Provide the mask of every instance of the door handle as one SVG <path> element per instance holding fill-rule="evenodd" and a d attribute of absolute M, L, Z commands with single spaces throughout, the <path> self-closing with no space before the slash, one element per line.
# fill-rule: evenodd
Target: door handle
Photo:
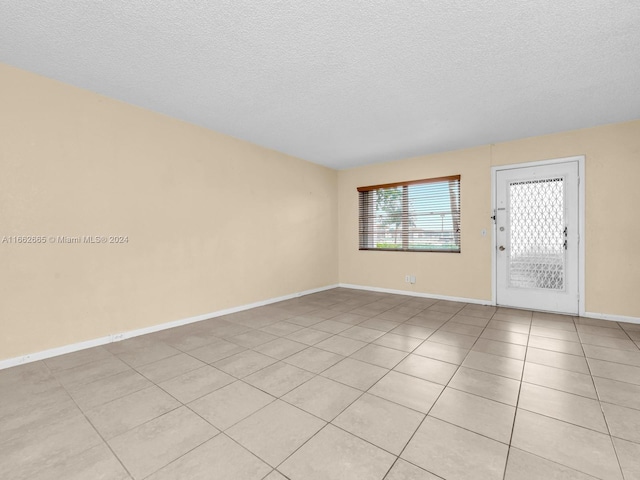
<path fill-rule="evenodd" d="M 499 250 L 502 251 L 506 250 L 505 249 L 505 247 L 503 246 L 499 246 Z"/>

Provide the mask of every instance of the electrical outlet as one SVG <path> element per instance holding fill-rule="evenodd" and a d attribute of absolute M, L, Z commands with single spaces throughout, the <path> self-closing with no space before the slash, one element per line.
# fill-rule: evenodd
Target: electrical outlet
<path fill-rule="evenodd" d="M 415 284 L 416 283 L 416 279 L 415 275 L 410 275 L 410 282 L 411 284 Z"/>
<path fill-rule="evenodd" d="M 411 277 L 410 275 L 406 275 L 405 278 L 405 283 L 411 283 Z"/>

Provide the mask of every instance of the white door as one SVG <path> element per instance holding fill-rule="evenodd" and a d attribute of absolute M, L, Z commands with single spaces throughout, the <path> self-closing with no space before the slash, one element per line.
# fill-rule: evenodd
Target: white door
<path fill-rule="evenodd" d="M 579 301 L 579 278 L 578 171 L 578 161 L 497 170 L 495 179 L 496 193 L 496 301 L 498 305 L 578 315 Z"/>

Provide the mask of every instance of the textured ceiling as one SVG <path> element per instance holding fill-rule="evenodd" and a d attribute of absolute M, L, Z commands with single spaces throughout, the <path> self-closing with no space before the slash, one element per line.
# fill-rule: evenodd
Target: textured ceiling
<path fill-rule="evenodd" d="M 640 1 L 636 0 L 442 0 L 278 1 L 216 0 L 211 2 L 187 0 L 0 0 L 0 61 L 333 168 L 341 168 L 573 129 L 640 118 Z"/>

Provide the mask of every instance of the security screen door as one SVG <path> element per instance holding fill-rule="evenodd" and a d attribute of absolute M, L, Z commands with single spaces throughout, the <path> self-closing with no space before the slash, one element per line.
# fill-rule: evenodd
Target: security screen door
<path fill-rule="evenodd" d="M 495 171 L 496 201 L 496 300 L 498 305 L 578 315 L 579 301 L 579 280 L 578 177 L 578 161 L 500 170 Z"/>

